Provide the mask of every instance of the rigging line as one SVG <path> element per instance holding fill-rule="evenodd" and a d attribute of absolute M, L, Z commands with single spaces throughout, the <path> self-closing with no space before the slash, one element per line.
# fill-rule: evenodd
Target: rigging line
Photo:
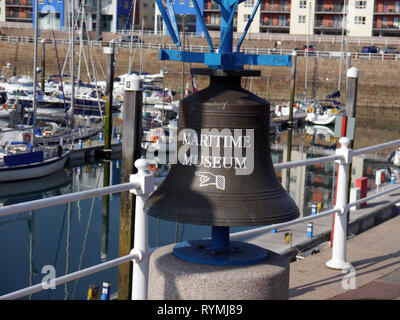
<path fill-rule="evenodd" d="M 26 221 L 28 222 L 29 236 L 30 241 L 29 250 L 29 262 L 30 260 L 29 267 L 29 286 L 32 286 L 33 282 L 34 263 L 33 262 L 33 249 L 34 237 L 33 233 L 34 229 L 34 223 L 33 219 L 34 213 L 32 209 L 30 212 L 30 218 Z M 32 300 L 32 295 L 33 294 L 29 295 L 29 300 Z"/>
<path fill-rule="evenodd" d="M 68 219 L 67 228 L 66 247 L 66 263 L 65 274 L 68 274 L 69 272 L 69 260 L 70 242 L 70 238 L 71 222 L 72 204 L 70 201 L 67 206 L 68 210 L 68 214 L 67 215 Z M 64 291 L 65 295 L 64 296 L 64 300 L 66 300 L 69 294 L 68 287 L 68 282 L 66 282 L 64 287 Z M 72 191 L 72 183 L 70 189 L 71 193 Z"/>
<path fill-rule="evenodd" d="M 81 55 L 83 52 L 83 57 L 86 68 L 87 75 L 89 80 L 89 82 L 91 82 L 91 78 L 89 69 L 86 56 L 85 50 L 83 44 L 83 26 L 86 25 L 87 27 L 86 13 L 84 9 L 84 3 L 82 3 L 82 10 L 81 19 L 82 19 L 81 23 L 81 27 L 80 42 L 81 40 L 80 54 L 79 58 L 80 58 L 79 62 L 81 65 Z M 79 73 L 78 74 L 80 79 L 81 69 L 79 69 Z M 79 80 L 78 82 L 78 87 L 79 85 Z M 86 30 L 87 32 L 87 28 L 86 26 Z"/>
<path fill-rule="evenodd" d="M 60 68 L 60 63 L 58 53 L 57 45 L 55 39 L 55 35 L 54 30 L 52 25 L 51 29 L 54 46 L 56 55 L 58 71 L 60 80 L 60 83 L 62 91 L 64 105 L 64 109 L 66 114 L 66 120 L 68 123 L 68 117 L 67 106 L 65 96 L 63 81 L 62 74 Z M 43 91 L 44 93 L 44 89 L 43 87 Z"/>
<path fill-rule="evenodd" d="M 78 268 L 80 271 L 82 266 L 84 254 L 86 251 L 87 241 L 88 233 L 91 223 L 94 205 L 95 199 L 97 198 L 92 198 L 92 201 L 90 210 L 87 224 L 84 236 L 84 239 L 80 256 L 80 260 Z M 74 299 L 76 293 L 77 285 L 77 284 L 79 280 L 78 278 L 75 282 L 74 286 L 74 290 L 72 295 L 72 299 Z M 98 178 L 96 185 L 96 188 L 98 188 L 101 175 L 99 175 Z"/>
<path fill-rule="evenodd" d="M 189 74 L 191 79 L 192 89 L 192 93 L 194 93 L 194 78 L 191 72 L 189 70 Z M 184 37 L 186 38 L 186 42 L 189 48 L 190 51 L 190 48 L 189 37 Z M 192 68 L 192 62 L 189 62 L 189 67 L 191 71 Z M 165 78 L 165 75 L 164 76 Z"/>
<path fill-rule="evenodd" d="M 129 58 L 128 73 L 131 74 L 132 72 L 132 58 L 133 40 L 133 35 L 135 22 L 136 14 L 136 10 L 137 0 L 133 0 L 134 2 L 132 19 L 131 20 L 131 35 L 129 49 Z"/>
<path fill-rule="evenodd" d="M 95 83 L 95 87 L 97 98 L 97 100 L 99 111 L 102 121 L 104 120 L 104 118 L 101 106 L 100 97 L 100 92 L 98 88 L 97 81 L 98 83 L 97 72 L 98 71 L 96 71 L 93 59 L 92 46 L 92 41 L 89 40 L 88 43 L 89 58 L 90 58 L 91 65 L 93 72 L 94 79 Z M 89 39 L 89 34 L 88 30 L 86 30 L 88 38 Z M 85 17 L 85 21 L 87 25 L 87 20 Z"/>
<path fill-rule="evenodd" d="M 70 56 L 72 49 L 71 51 L 72 43 L 71 39 L 72 37 L 72 33 L 76 34 L 75 33 L 75 27 L 77 27 L 77 19 L 74 24 L 74 26 L 72 26 L 72 30 L 70 27 L 69 30 L 69 38 L 68 36 L 69 44 L 67 54 L 65 58 L 63 67 L 62 72 L 62 74 L 64 74 L 64 70 L 66 66 L 68 60 L 68 63 L 70 63 L 69 54 Z M 69 22 L 69 26 L 71 23 L 71 18 L 72 14 L 71 12 L 69 16 L 70 21 Z M 69 9 L 70 11 L 70 8 Z"/>
<path fill-rule="evenodd" d="M 62 223 L 57 246 L 54 263 L 53 264 L 54 268 L 56 266 L 58 257 L 59 251 L 61 245 L 61 241 L 64 229 L 66 217 L 68 207 L 67 203 L 65 206 L 65 210 L 64 210 Z M 50 294 L 52 290 L 47 290 L 48 292 L 47 296 L 49 299 Z"/>
<path fill-rule="evenodd" d="M 125 26 L 125 30 L 129 29 L 128 28 L 129 22 L 132 14 L 133 6 L 134 1 L 131 1 L 131 6 L 129 12 L 129 14 L 126 21 Z M 119 43 L 116 54 L 114 58 L 113 65 L 115 66 L 119 53 L 121 47 L 122 41 L 118 41 Z M 131 24 L 134 24 L 134 20 L 133 23 Z"/>
<path fill-rule="evenodd" d="M 100 69 L 102 73 L 104 79 L 106 79 L 106 76 L 104 71 L 102 67 L 102 65 L 98 57 L 98 55 L 96 52 L 94 55 L 97 61 L 97 63 L 100 67 Z"/>

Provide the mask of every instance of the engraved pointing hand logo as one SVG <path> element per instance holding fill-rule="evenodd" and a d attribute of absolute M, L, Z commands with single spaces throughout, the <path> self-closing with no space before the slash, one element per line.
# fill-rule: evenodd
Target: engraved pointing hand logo
<path fill-rule="evenodd" d="M 196 175 L 200 177 L 200 187 L 204 187 L 212 185 L 215 185 L 217 189 L 225 190 L 225 177 L 220 175 L 215 175 L 211 173 L 207 172 L 196 172 Z"/>

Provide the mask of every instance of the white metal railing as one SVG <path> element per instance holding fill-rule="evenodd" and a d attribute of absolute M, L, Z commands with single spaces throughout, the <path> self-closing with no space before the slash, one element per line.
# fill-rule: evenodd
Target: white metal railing
<path fill-rule="evenodd" d="M 43 208 L 63 204 L 70 202 L 78 201 L 95 197 L 102 196 L 109 194 L 117 193 L 130 190 L 138 187 L 138 184 L 130 183 L 125 183 L 116 185 L 73 193 L 42 199 L 25 202 L 2 207 L 0 207 L 0 216 L 5 216 L 14 214 Z"/>
<path fill-rule="evenodd" d="M 378 53 L 343 52 L 337 51 L 322 51 L 318 50 L 313 53 L 309 53 L 310 56 L 315 54 L 318 57 L 338 59 L 347 55 L 354 59 L 383 60 L 393 60 L 398 61 L 400 57 L 400 54 Z M 241 49 L 241 51 L 248 54 L 270 54 L 291 55 L 294 49 L 284 49 L 262 48 L 245 47 Z M 29 37 L 5 36 L 0 36 L 0 41 L 28 43 L 33 42 L 33 38 Z M 157 43 L 133 43 L 132 48 L 138 48 L 158 50 L 162 49 L 163 44 Z M 188 45 L 185 51 L 198 52 L 209 52 L 209 47 L 206 45 Z M 83 40 L 84 46 L 89 44 L 94 47 L 103 47 L 111 45 L 109 41 L 95 41 Z M 46 39 L 47 42 L 53 44 L 55 43 L 63 45 L 69 45 L 69 39 Z M 118 47 L 125 48 L 130 48 L 130 43 L 126 42 L 122 42 L 117 44 Z M 176 45 L 172 44 L 164 44 L 164 48 L 170 50 L 176 49 Z M 299 49 L 298 52 L 303 55 L 308 53 L 303 53 L 303 50 Z M 76 43 L 79 43 L 79 40 L 75 40 Z M 232 49 L 236 51 L 236 48 Z"/>
<path fill-rule="evenodd" d="M 335 44 L 336 43 L 340 44 L 343 40 L 342 35 L 313 35 L 310 37 L 306 35 L 297 35 L 281 33 L 249 33 L 245 36 L 247 40 L 267 41 L 295 41 L 302 42 L 311 41 L 317 43 L 322 43 L 327 42 Z M 400 40 L 399 37 L 384 37 L 380 36 L 372 37 L 351 37 L 345 36 L 345 42 L 349 44 L 355 44 L 359 45 L 363 44 L 368 45 L 383 45 L 387 46 L 391 44 L 396 45 L 400 44 Z M 32 23 L 20 23 L 0 22 L 0 27 L 12 29 L 21 29 L 32 30 Z M 145 36 L 166 36 L 167 34 L 161 31 L 147 30 L 134 30 L 133 34 L 138 36 L 142 34 Z M 193 38 L 204 38 L 204 35 L 196 32 L 186 32 L 186 37 Z M 120 29 L 113 34 L 118 35 L 131 35 L 131 29 Z M 212 39 L 220 39 L 220 31 L 209 31 L 209 34 Z M 67 32 L 71 31 L 71 28 L 65 26 L 56 31 Z M 236 41 L 240 38 L 242 33 L 238 32 L 234 32 L 233 36 Z"/>
<path fill-rule="evenodd" d="M 148 197 L 154 190 L 155 185 L 161 179 L 155 179 L 153 175 L 147 171 L 148 163 L 145 159 L 139 159 L 134 163 L 138 170 L 137 174 L 131 175 L 129 183 L 75 193 L 8 206 L 0 208 L 0 216 L 5 216 L 29 210 L 47 207 L 103 195 L 130 190 L 130 192 L 136 195 L 135 222 L 135 232 L 134 247 L 128 255 L 69 274 L 56 278 L 54 283 L 59 285 L 130 261 L 134 262 L 133 274 L 132 299 L 140 300 L 147 299 L 148 269 L 149 258 L 152 251 L 148 244 L 148 218 L 143 210 L 144 204 Z M 335 214 L 334 237 L 332 248 L 332 259 L 325 264 L 330 268 L 343 269 L 350 265 L 346 260 L 347 215 L 349 208 L 400 189 L 400 184 L 395 185 L 380 192 L 350 203 L 347 198 L 348 190 L 348 167 L 354 155 L 359 155 L 378 150 L 400 145 L 400 139 L 369 147 L 356 150 L 347 149 L 350 142 L 349 138 L 341 138 L 339 142 L 341 146 L 334 155 L 317 158 L 274 164 L 275 169 L 283 169 L 335 161 L 338 165 L 337 198 L 335 207 L 321 212 L 317 214 L 282 223 L 230 234 L 230 239 L 235 239 L 252 236 L 288 226 L 313 220 L 330 215 Z M 9 299 L 17 299 L 46 289 L 41 283 L 36 285 L 1 296 L 0 300 Z"/>

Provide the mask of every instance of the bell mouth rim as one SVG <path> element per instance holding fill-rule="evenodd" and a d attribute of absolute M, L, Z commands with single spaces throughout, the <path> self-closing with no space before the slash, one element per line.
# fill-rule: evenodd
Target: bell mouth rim
<path fill-rule="evenodd" d="M 191 68 L 191 74 L 194 75 L 206 75 L 210 76 L 227 77 L 256 77 L 261 76 L 261 70 L 230 70 L 222 69 L 200 68 Z"/>
<path fill-rule="evenodd" d="M 144 212 L 148 215 L 152 217 L 167 221 L 188 224 L 208 226 L 242 227 L 263 226 L 273 225 L 290 221 L 297 219 L 300 215 L 299 209 L 296 209 L 289 211 L 284 215 L 272 217 L 265 216 L 257 218 L 250 218 L 246 217 L 239 219 L 232 219 L 232 216 L 228 219 L 224 218 L 216 218 L 215 216 L 211 218 L 205 218 L 200 215 L 192 215 L 189 217 L 182 215 L 175 215 L 173 216 L 159 210 L 144 206 Z M 192 217 L 197 216 L 197 219 Z"/>

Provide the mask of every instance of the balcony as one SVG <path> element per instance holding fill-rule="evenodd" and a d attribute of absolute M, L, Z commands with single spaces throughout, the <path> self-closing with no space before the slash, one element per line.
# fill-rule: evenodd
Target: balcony
<path fill-rule="evenodd" d="M 268 28 L 281 29 L 288 29 L 290 26 L 290 21 L 288 20 L 284 21 L 278 21 L 278 23 L 274 23 L 271 21 L 261 21 L 260 23 L 260 27 Z"/>
<path fill-rule="evenodd" d="M 290 8 L 289 6 L 285 6 L 279 7 L 281 6 L 276 7 L 264 5 L 265 6 L 261 7 L 260 12 L 265 13 L 289 13 L 290 15 Z"/>
<path fill-rule="evenodd" d="M 326 29 L 331 30 L 342 29 L 342 22 L 340 21 L 325 23 L 324 25 L 324 23 L 320 21 L 316 21 L 314 28 L 319 29 Z"/>
<path fill-rule="evenodd" d="M 400 7 L 394 7 L 396 6 L 390 7 L 385 7 L 378 9 L 378 8 L 376 5 L 374 8 L 374 15 L 400 15 Z"/>
<path fill-rule="evenodd" d="M 14 7 L 33 8 L 33 1 L 31 0 L 6 0 L 6 4 L 5 2 L 6 7 Z"/>
<path fill-rule="evenodd" d="M 218 4 L 214 3 L 204 3 L 204 11 L 209 11 L 213 12 L 218 11 L 219 13 L 219 8 Z"/>
<path fill-rule="evenodd" d="M 321 5 L 317 5 L 315 8 L 315 13 L 318 14 L 342 14 L 345 6 L 339 5 L 332 7 L 328 7 Z"/>
<path fill-rule="evenodd" d="M 385 31 L 400 31 L 400 24 L 393 24 L 392 22 L 386 23 L 380 22 L 379 24 L 376 20 L 373 24 L 373 28 L 374 30 Z"/>

